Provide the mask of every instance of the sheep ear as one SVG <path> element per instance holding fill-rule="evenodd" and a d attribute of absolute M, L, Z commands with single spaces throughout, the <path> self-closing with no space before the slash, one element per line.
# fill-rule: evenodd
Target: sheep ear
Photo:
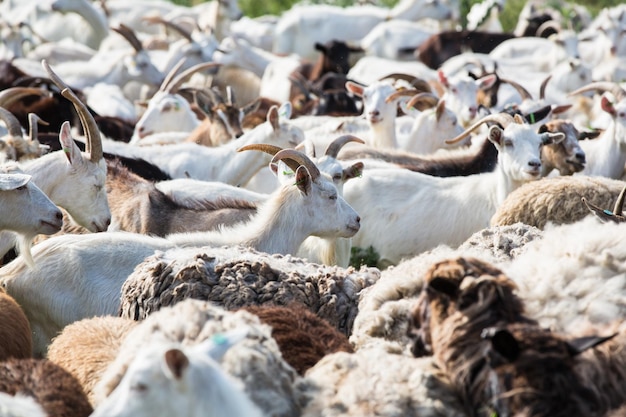
<path fill-rule="evenodd" d="M 519 357 L 521 350 L 518 342 L 512 334 L 508 330 L 504 329 L 487 328 L 482 331 L 481 338 L 490 340 L 493 350 L 510 362 L 514 361 Z"/>
<path fill-rule="evenodd" d="M 71 135 L 69 122 L 66 121 L 62 124 L 59 135 L 59 140 L 62 146 L 62 152 L 64 152 L 70 164 L 74 164 L 82 161 L 82 155 L 80 150 L 74 141 Z"/>
<path fill-rule="evenodd" d="M 601 337 L 599 336 L 591 336 L 578 338 L 571 340 L 567 342 L 569 352 L 573 356 L 580 354 L 589 349 L 598 346 L 607 341 L 615 337 L 619 333 L 614 333 L 613 335 Z"/>
<path fill-rule="evenodd" d="M 175 379 L 181 379 L 184 371 L 189 365 L 189 360 L 185 354 L 181 350 L 177 349 L 171 349 L 165 352 L 165 364 Z"/>
<path fill-rule="evenodd" d="M 309 172 L 307 168 L 303 166 L 299 166 L 296 172 L 296 180 L 295 184 L 300 190 L 300 191 L 306 195 L 308 195 L 311 190 L 312 185 L 311 182 L 311 177 Z"/>
<path fill-rule="evenodd" d="M 364 164 L 362 162 L 358 162 L 349 167 L 344 169 L 342 174 L 343 180 L 344 182 L 348 180 L 353 178 L 360 177 L 362 174 L 364 168 Z"/>

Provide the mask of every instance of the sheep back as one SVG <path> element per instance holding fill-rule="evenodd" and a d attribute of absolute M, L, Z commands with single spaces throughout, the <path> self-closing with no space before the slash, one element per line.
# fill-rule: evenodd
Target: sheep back
<path fill-rule="evenodd" d="M 408 356 L 388 353 L 383 349 L 374 347 L 361 350 L 352 354 L 341 352 L 332 354 L 325 357 L 307 372 L 306 376 L 299 385 L 304 386 L 303 391 L 312 397 L 303 412 L 302 417 L 324 416 L 328 417 L 373 416 L 385 417 L 464 416 L 463 410 L 444 375 L 435 367 L 431 358 L 413 358 Z"/>
<path fill-rule="evenodd" d="M 194 345 L 212 337 L 216 334 L 243 327 L 248 327 L 247 338 L 229 349 L 221 361 L 222 369 L 242 382 L 248 395 L 267 415 L 290 417 L 299 416 L 303 398 L 293 385 L 299 377 L 294 369 L 285 362 L 275 341 L 271 336 L 271 328 L 261 323 L 255 315 L 244 311 L 230 312 L 210 302 L 191 299 L 187 299 L 178 303 L 155 312 L 139 323 L 126 335 L 117 357 L 110 365 L 94 388 L 95 401 L 99 403 L 116 388 L 138 351 L 148 344 L 174 342 L 184 345 Z"/>
<path fill-rule="evenodd" d="M 172 305 L 186 298 L 191 298 L 211 301 L 229 310 L 245 306 L 266 304 L 285 305 L 296 302 L 307 306 L 313 313 L 329 322 L 343 333 L 349 335 L 358 309 L 357 305 L 360 291 L 378 280 L 381 271 L 375 268 L 349 269 L 312 264 L 291 256 L 271 255 L 242 248 L 202 248 L 176 249 L 155 254 L 138 265 L 122 287 L 120 313 L 122 317 L 140 320 L 163 307 Z"/>
<path fill-rule="evenodd" d="M 562 177 L 546 178 L 523 185 L 508 195 L 491 219 L 491 225 L 510 225 L 521 222 L 544 230 L 547 223 L 560 224 L 570 224 L 582 219 L 591 213 L 580 199 L 584 196 L 589 202 L 604 208 L 613 209 L 618 196 L 626 184 L 622 181 L 601 177 L 577 176 Z"/>
<path fill-rule="evenodd" d="M 65 327 L 59 335 L 55 337 L 49 346 L 47 355 L 48 359 L 62 367 L 75 377 L 81 384 L 90 402 L 94 407 L 98 404 L 94 403 L 93 390 L 96 383 L 101 377 L 108 365 L 113 362 L 116 357 L 123 339 L 128 332 L 135 326 L 137 322 L 119 317 L 106 316 L 82 319 Z"/>
<path fill-rule="evenodd" d="M 30 325 L 23 311 L 16 301 L 10 296 L 0 289 L 0 362 L 12 358 L 20 359 L 32 357 L 33 346 Z"/>
<path fill-rule="evenodd" d="M 305 306 L 293 303 L 288 306 L 263 305 L 259 306 L 247 306 L 242 309 L 258 316 L 261 322 L 272 327 L 272 335 L 280 348 L 283 357 L 301 376 L 324 356 L 339 351 L 352 352 L 352 348 L 346 336 L 328 323 L 314 314 Z"/>
<path fill-rule="evenodd" d="M 49 416 L 60 417 L 88 417 L 93 411 L 79 382 L 67 371 L 47 359 L 30 359 L 10 359 L 0 363 L 0 391 L 13 395 L 20 393 L 27 393 L 39 403 Z"/>

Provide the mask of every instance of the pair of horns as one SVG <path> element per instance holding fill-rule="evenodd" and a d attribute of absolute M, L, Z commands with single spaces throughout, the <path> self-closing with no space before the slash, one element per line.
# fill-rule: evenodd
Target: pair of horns
<path fill-rule="evenodd" d="M 521 124 L 525 124 L 521 116 L 517 115 L 514 117 L 506 113 L 494 113 L 486 116 L 469 127 L 463 132 L 456 137 L 445 141 L 445 143 L 450 144 L 455 144 L 459 142 L 465 138 L 471 133 L 483 124 L 489 122 L 494 122 L 499 124 L 504 127 L 508 126 L 509 124 L 513 122 Z"/>
<path fill-rule="evenodd" d="M 222 64 L 214 62 L 209 62 L 197 64 L 176 75 L 177 71 L 184 65 L 184 59 L 181 59 L 170 71 L 165 78 L 158 90 L 171 94 L 175 94 L 183 83 L 192 75 L 197 72 L 210 68 L 217 67 Z"/>

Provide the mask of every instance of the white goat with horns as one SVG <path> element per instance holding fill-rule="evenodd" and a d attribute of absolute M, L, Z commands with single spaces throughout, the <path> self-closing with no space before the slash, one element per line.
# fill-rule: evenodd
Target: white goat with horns
<path fill-rule="evenodd" d="M 295 254 L 303 241 L 310 235 L 325 237 L 351 237 L 360 229 L 360 217 L 338 194 L 332 182 L 321 175 L 319 170 L 307 156 L 293 149 L 283 149 L 276 153 L 270 164 L 276 164 L 282 160 L 295 172 L 295 183 L 284 184 L 263 204 L 258 208 L 257 213 L 250 221 L 217 231 L 176 234 L 161 238 L 122 232 L 115 232 L 80 235 L 65 235 L 51 238 L 35 246 L 33 256 L 39 267 L 31 271 L 18 259 L 0 269 L 0 281 L 10 295 L 23 306 L 31 324 L 35 355 L 43 355 L 52 338 L 66 325 L 86 317 L 118 314 L 120 287 L 138 263 L 158 250 L 164 250 L 176 247 L 242 245 L 269 253 Z M 254 144 L 239 150 L 265 150 L 264 144 Z"/>

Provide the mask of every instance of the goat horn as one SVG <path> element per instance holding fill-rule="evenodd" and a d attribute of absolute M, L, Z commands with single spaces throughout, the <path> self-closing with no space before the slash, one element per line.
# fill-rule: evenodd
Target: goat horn
<path fill-rule="evenodd" d="M 513 117 L 508 114 L 504 113 L 498 113 L 494 114 L 491 114 L 484 117 L 465 130 L 465 131 L 456 137 L 445 141 L 446 144 L 453 144 L 458 143 L 483 124 L 487 122 L 495 122 L 505 127 L 514 121 Z"/>
<path fill-rule="evenodd" d="M 274 145 L 266 144 L 250 144 L 242 147 L 237 150 L 239 152 L 249 150 L 256 150 L 264 152 L 271 155 L 275 157 L 275 156 L 284 149 Z M 298 168 L 301 164 L 296 161 L 292 159 L 287 159 L 284 161 L 291 169 L 295 173 Z M 276 162 L 274 157 L 271 162 Z"/>
<path fill-rule="evenodd" d="M 613 213 L 616 215 L 621 215 L 623 211 L 624 201 L 626 197 L 626 187 L 624 187 L 620 193 L 614 207 Z"/>
<path fill-rule="evenodd" d="M 29 138 L 32 142 L 38 138 L 38 124 L 41 124 L 48 127 L 49 123 L 40 118 L 37 114 L 33 113 L 29 113 L 28 115 L 29 127 Z"/>
<path fill-rule="evenodd" d="M 84 129 L 86 138 L 86 150 L 90 156 L 90 160 L 97 162 L 103 158 L 102 141 L 99 129 L 92 115 L 85 104 L 78 98 L 70 88 L 51 68 L 45 59 L 42 59 L 42 65 L 49 77 L 61 91 L 61 93 L 64 97 L 72 102 L 78 114 Z"/>
<path fill-rule="evenodd" d="M 227 104 L 231 106 L 234 106 L 235 99 L 233 90 L 231 85 L 227 85 L 226 88 Z"/>
<path fill-rule="evenodd" d="M 169 20 L 164 19 L 160 16 L 147 16 L 142 18 L 142 20 L 150 24 L 156 24 L 158 23 L 172 29 L 178 33 L 190 42 L 193 42 L 193 40 L 190 32 L 185 29 L 181 26 Z"/>
<path fill-rule="evenodd" d="M 541 24 L 537 29 L 535 33 L 535 36 L 540 37 L 544 37 L 543 35 L 547 30 L 551 29 L 555 31 L 557 33 L 561 32 L 561 27 L 559 23 L 554 20 L 551 19 Z"/>
<path fill-rule="evenodd" d="M 552 76 L 552 74 L 549 74 L 542 82 L 540 86 L 540 99 L 543 100 L 545 99 L 545 91 L 547 87 L 548 82 L 551 80 Z"/>
<path fill-rule="evenodd" d="M 110 28 L 125 38 L 135 50 L 137 52 L 143 51 L 143 46 L 137 37 L 134 31 L 129 27 L 122 23 L 117 27 Z"/>
<path fill-rule="evenodd" d="M 185 58 L 182 58 L 173 66 L 165 77 L 160 87 L 159 86 L 159 91 L 166 91 L 168 86 L 180 68 L 184 65 L 185 61 Z"/>
<path fill-rule="evenodd" d="M 403 89 L 394 92 L 389 95 L 385 100 L 386 103 L 389 103 L 401 97 L 412 97 L 417 94 L 423 92 L 417 89 Z"/>
<path fill-rule="evenodd" d="M 579 94 L 584 92 L 596 90 L 603 91 L 609 91 L 614 95 L 617 100 L 623 100 L 626 96 L 626 92 L 620 85 L 613 82 L 605 81 L 597 81 L 586 85 L 569 93 L 568 96 Z"/>
<path fill-rule="evenodd" d="M 380 81 L 387 79 L 403 80 L 406 81 L 415 88 L 423 92 L 431 92 L 432 90 L 430 84 L 426 81 L 418 77 L 413 76 L 408 74 L 398 73 L 393 73 L 384 77 L 379 80 Z"/>
<path fill-rule="evenodd" d="M 22 132 L 21 125 L 17 118 L 9 111 L 4 108 L 0 107 L 0 119 L 5 122 L 9 134 L 13 137 L 19 137 L 19 138 L 23 137 Z"/>
<path fill-rule="evenodd" d="M 506 83 L 512 86 L 520 95 L 523 101 L 524 100 L 532 100 L 532 96 L 528 90 L 526 89 L 520 84 L 514 81 L 509 79 L 501 78 L 501 82 Z"/>
<path fill-rule="evenodd" d="M 272 162 L 276 162 L 280 160 L 284 160 L 284 161 L 295 173 L 300 166 L 304 166 L 308 171 L 310 175 L 312 180 L 316 179 L 320 176 L 320 172 L 316 165 L 304 154 L 300 152 L 293 149 L 284 149 L 280 151 L 273 157 Z"/>
<path fill-rule="evenodd" d="M 342 135 L 331 142 L 331 143 L 327 148 L 325 154 L 326 155 L 336 159 L 341 148 L 350 142 L 354 142 L 364 144 L 365 142 L 361 139 L 355 136 L 351 135 Z"/>
<path fill-rule="evenodd" d="M 183 84 L 186 79 L 195 73 L 202 70 L 214 67 L 217 67 L 221 65 L 220 63 L 210 62 L 197 64 L 191 67 L 177 75 L 166 87 L 165 91 L 172 94 L 176 93 L 179 87 Z"/>
<path fill-rule="evenodd" d="M 435 106 L 439 103 L 439 98 L 431 93 L 419 93 L 409 100 L 406 105 L 410 108 L 414 107 L 421 111 L 427 108 L 431 108 Z"/>
<path fill-rule="evenodd" d="M 44 90 L 39 88 L 29 87 L 10 87 L 0 92 L 0 106 L 7 107 L 15 101 L 27 96 L 34 95 L 45 97 L 50 97 L 50 92 Z"/>

